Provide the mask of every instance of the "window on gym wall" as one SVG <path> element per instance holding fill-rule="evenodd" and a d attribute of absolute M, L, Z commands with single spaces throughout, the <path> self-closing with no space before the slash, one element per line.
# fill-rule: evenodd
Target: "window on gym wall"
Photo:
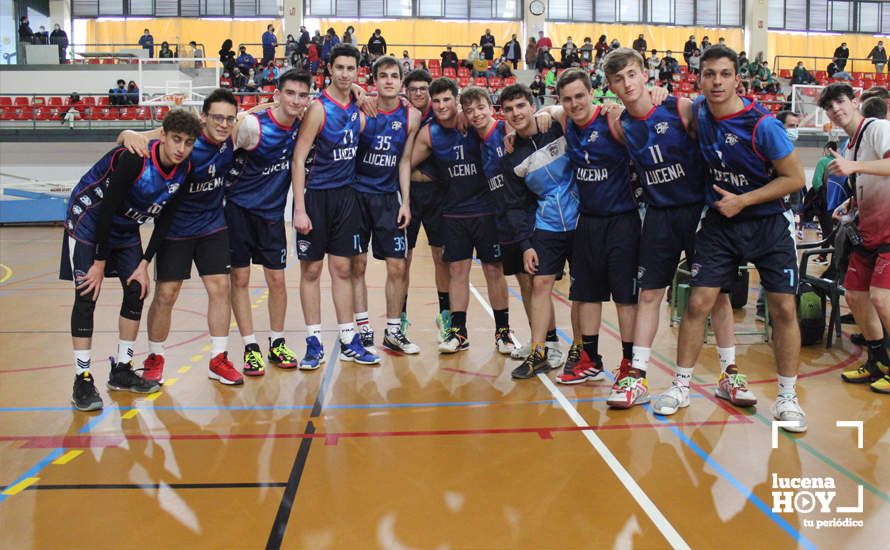
<path fill-rule="evenodd" d="M 549 0 L 548 20 L 580 22 L 585 21 L 607 23 L 644 23 L 686 25 L 701 25 L 727 27 L 741 27 L 744 10 L 744 0 Z"/>
<path fill-rule="evenodd" d="M 846 32 L 855 32 L 872 34 L 890 32 L 890 2 L 881 2 L 873 0 L 769 0 L 769 28 L 779 30 Z"/>
<path fill-rule="evenodd" d="M 110 16 L 193 17 L 234 16 L 241 17 L 279 17 L 282 12 L 282 0 L 72 0 L 73 18 L 90 18 Z M 327 0 L 323 2 L 334 6 L 335 0 Z M 355 4 L 360 0 L 352 0 Z"/>

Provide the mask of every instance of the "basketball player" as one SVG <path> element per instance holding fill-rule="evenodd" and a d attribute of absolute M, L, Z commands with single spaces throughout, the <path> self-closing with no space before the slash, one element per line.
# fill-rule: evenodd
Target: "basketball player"
<path fill-rule="evenodd" d="M 361 213 L 354 185 L 356 169 L 356 156 L 362 125 L 362 118 L 352 94 L 359 60 L 358 50 L 350 44 L 338 44 L 330 52 L 331 84 L 310 105 L 302 124 L 297 144 L 293 154 L 294 167 L 291 174 L 294 199 L 294 225 L 298 233 L 297 252 L 301 267 L 300 296 L 307 333 L 307 351 L 300 363 L 300 369 L 317 369 L 325 360 L 324 348 L 321 342 L 320 280 L 324 256 L 328 256 L 328 266 L 332 280 L 332 293 L 339 330 L 339 360 L 373 365 L 379 362 L 378 356 L 364 348 L 353 321 L 352 257 L 361 252 Z M 312 156 L 311 165 L 306 169 L 310 152 Z"/>
<path fill-rule="evenodd" d="M 275 104 L 272 108 L 244 117 L 236 125 L 233 136 L 236 151 L 232 169 L 227 177 L 225 216 L 228 228 L 231 254 L 232 309 L 245 347 L 243 373 L 249 376 L 262 376 L 265 372 L 265 365 L 254 331 L 249 292 L 251 262 L 262 265 L 269 292 L 268 309 L 270 322 L 269 361 L 283 369 L 297 366 L 296 355 L 285 343 L 284 326 L 287 303 L 285 276 L 287 253 L 284 219 L 284 212 L 291 169 L 291 158 L 296 141 L 301 118 L 309 101 L 310 74 L 293 69 L 281 74 L 274 96 Z"/>
<path fill-rule="evenodd" d="M 68 203 L 60 266 L 60 279 L 75 281 L 75 295 L 71 316 L 71 330 L 76 371 L 71 401 L 79 411 L 101 410 L 103 402 L 96 389 L 90 370 L 94 311 L 105 276 L 117 276 L 124 290 L 119 321 L 119 340 L 117 358 L 113 358 L 107 387 L 111 390 L 126 390 L 138 393 L 153 393 L 159 390 L 158 382 L 146 380 L 132 370 L 133 349 L 139 326 L 144 298 L 150 289 L 147 267 L 168 230 L 181 195 L 177 191 L 185 183 L 189 168 L 188 157 L 201 130 L 200 121 L 188 111 L 175 109 L 165 117 L 160 138 L 151 143 L 149 158 L 142 158 L 119 146 L 105 154 L 81 179 L 73 190 Z M 143 253 L 139 227 L 150 218 L 158 218 L 149 244 Z"/>
<path fill-rule="evenodd" d="M 228 337 L 231 313 L 229 280 L 230 262 L 229 240 L 223 211 L 224 177 L 231 167 L 234 147 L 231 138 L 238 111 L 238 101 L 230 90 L 216 89 L 204 99 L 201 116 L 203 129 L 190 156 L 191 167 L 185 187 L 179 191 L 183 196 L 167 236 L 159 248 L 156 263 L 156 288 L 148 313 L 149 354 L 143 364 L 143 378 L 163 384 L 165 357 L 165 344 L 170 328 L 172 312 L 184 280 L 190 278 L 192 262 L 196 266 L 208 296 L 208 320 L 211 350 L 208 377 L 227 385 L 243 385 L 242 376 L 227 357 Z M 141 152 L 156 130 L 140 134 L 126 129 L 119 137 L 119 142 L 132 152 Z"/>
<path fill-rule="evenodd" d="M 360 137 L 356 172 L 355 187 L 362 219 L 360 253 L 352 258 L 352 272 L 355 318 L 364 348 L 375 352 L 373 334 L 368 322 L 367 288 L 365 280 L 368 245 L 372 242 L 374 258 L 385 260 L 387 273 L 385 286 L 387 325 L 382 345 L 391 351 L 408 354 L 419 354 L 420 348 L 409 340 L 402 327 L 407 283 L 407 255 L 408 251 L 406 229 L 411 217 L 410 198 L 411 149 L 420 124 L 420 112 L 407 104 L 403 104 L 399 94 L 402 87 L 402 67 L 392 56 L 382 56 L 373 63 L 371 73 L 377 92 L 377 116 L 367 118 Z"/>
<path fill-rule="evenodd" d="M 613 408 L 627 408 L 650 401 L 646 374 L 652 344 L 658 327 L 659 311 L 667 287 L 671 284 L 682 251 L 689 263 L 692 259 L 695 233 L 704 207 L 707 172 L 695 136 L 691 102 L 685 98 L 667 97 L 661 105 L 655 106 L 646 87 L 648 76 L 640 53 L 628 48 L 618 48 L 605 57 L 603 67 L 611 89 L 618 95 L 626 109 L 620 116 L 620 124 L 615 127 L 617 140 L 626 145 L 642 182 L 643 198 L 647 205 L 640 243 L 638 277 L 640 292 L 635 324 L 632 363 L 623 362 L 607 402 Z M 736 368 L 732 308 L 727 293 L 720 293 L 712 314 L 721 369 L 716 395 L 738 406 L 756 405 L 756 398 L 747 387 L 745 376 Z"/>
<path fill-rule="evenodd" d="M 507 313 L 507 290 L 501 264 L 501 254 L 492 206 L 488 193 L 488 186 L 481 167 L 481 140 L 475 131 L 461 133 L 457 128 L 457 85 L 448 78 L 438 78 L 430 86 L 430 93 L 435 119 L 420 132 L 414 145 L 411 165 L 415 168 L 428 158 L 433 158 L 437 171 L 437 177 L 447 183 L 443 212 L 445 231 L 444 261 L 449 264 L 451 313 L 452 324 L 445 339 L 439 346 L 440 353 L 454 353 L 469 348 L 466 325 L 466 312 L 469 301 L 469 273 L 474 251 L 481 262 L 488 287 L 489 296 L 496 320 L 495 344 L 500 353 L 509 354 L 515 348 L 509 328 Z"/>
<path fill-rule="evenodd" d="M 772 408 L 773 418 L 794 423 L 783 428 L 795 432 L 806 431 L 806 418 L 798 402 L 795 388 L 801 339 L 796 314 L 797 269 L 793 218 L 783 205 L 783 198 L 804 186 L 804 172 L 800 161 L 781 123 L 764 108 L 735 94 L 739 81 L 737 54 L 728 47 L 717 45 L 710 48 L 702 55 L 700 80 L 703 96 L 694 103 L 693 110 L 699 145 L 710 172 L 705 194 L 709 208 L 696 234 L 693 261 L 690 267 L 693 289 L 679 332 L 677 368 L 671 388 L 653 400 L 653 412 L 668 416 L 689 405 L 689 383 L 701 348 L 705 323 L 723 287 L 731 283 L 739 265 L 752 261 L 759 272 L 773 320 L 775 339 L 774 350 L 778 373 L 778 397 Z"/>

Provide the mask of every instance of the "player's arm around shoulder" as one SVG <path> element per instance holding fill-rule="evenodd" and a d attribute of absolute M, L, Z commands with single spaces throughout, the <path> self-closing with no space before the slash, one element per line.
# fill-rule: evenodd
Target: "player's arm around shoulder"
<path fill-rule="evenodd" d="M 410 156 L 412 169 L 416 168 L 428 158 L 432 152 L 430 133 L 430 125 L 428 124 L 419 129 L 413 142 L 412 153 Z"/>
<path fill-rule="evenodd" d="M 150 155 L 149 144 L 152 140 L 160 139 L 163 129 L 159 127 L 151 130 L 141 132 L 137 132 L 133 130 L 124 130 L 118 134 L 116 143 L 126 148 L 131 153 L 146 159 Z"/>
<path fill-rule="evenodd" d="M 622 105 L 614 103 L 607 103 L 602 107 L 600 116 L 605 116 L 612 135 L 621 145 L 626 145 L 626 140 L 620 118 L 625 109 Z"/>
<path fill-rule="evenodd" d="M 686 97 L 677 99 L 677 107 L 680 118 L 683 125 L 690 137 L 697 140 L 697 123 L 694 114 L 692 101 Z"/>
<path fill-rule="evenodd" d="M 256 148 L 259 144 L 261 137 L 261 130 L 259 120 L 255 115 L 251 114 L 239 118 L 233 130 L 232 138 L 235 149 L 242 149 L 250 151 Z"/>

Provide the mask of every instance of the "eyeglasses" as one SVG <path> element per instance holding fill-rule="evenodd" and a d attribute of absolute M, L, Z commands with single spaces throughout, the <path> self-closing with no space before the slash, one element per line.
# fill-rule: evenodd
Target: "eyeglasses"
<path fill-rule="evenodd" d="M 424 86 L 422 87 L 409 87 L 406 89 L 407 93 L 412 94 L 420 94 L 428 92 L 429 88 L 428 86 Z"/>
<path fill-rule="evenodd" d="M 237 120 L 235 116 L 227 116 L 219 114 L 211 114 L 207 116 L 215 123 L 221 125 L 227 124 L 230 125 L 234 125 Z"/>

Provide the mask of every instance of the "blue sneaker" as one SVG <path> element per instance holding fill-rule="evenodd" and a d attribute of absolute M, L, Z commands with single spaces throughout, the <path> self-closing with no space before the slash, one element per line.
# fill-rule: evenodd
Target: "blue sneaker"
<path fill-rule="evenodd" d="M 369 365 L 379 363 L 379 357 L 365 349 L 362 345 L 361 339 L 359 335 L 355 333 L 353 340 L 348 344 L 340 343 L 340 350 L 339 359 L 342 361 L 352 361 L 360 364 Z"/>
<path fill-rule="evenodd" d="M 306 338 L 307 350 L 305 355 L 299 364 L 299 370 L 316 370 L 325 360 L 324 348 L 316 336 L 310 336 Z"/>

